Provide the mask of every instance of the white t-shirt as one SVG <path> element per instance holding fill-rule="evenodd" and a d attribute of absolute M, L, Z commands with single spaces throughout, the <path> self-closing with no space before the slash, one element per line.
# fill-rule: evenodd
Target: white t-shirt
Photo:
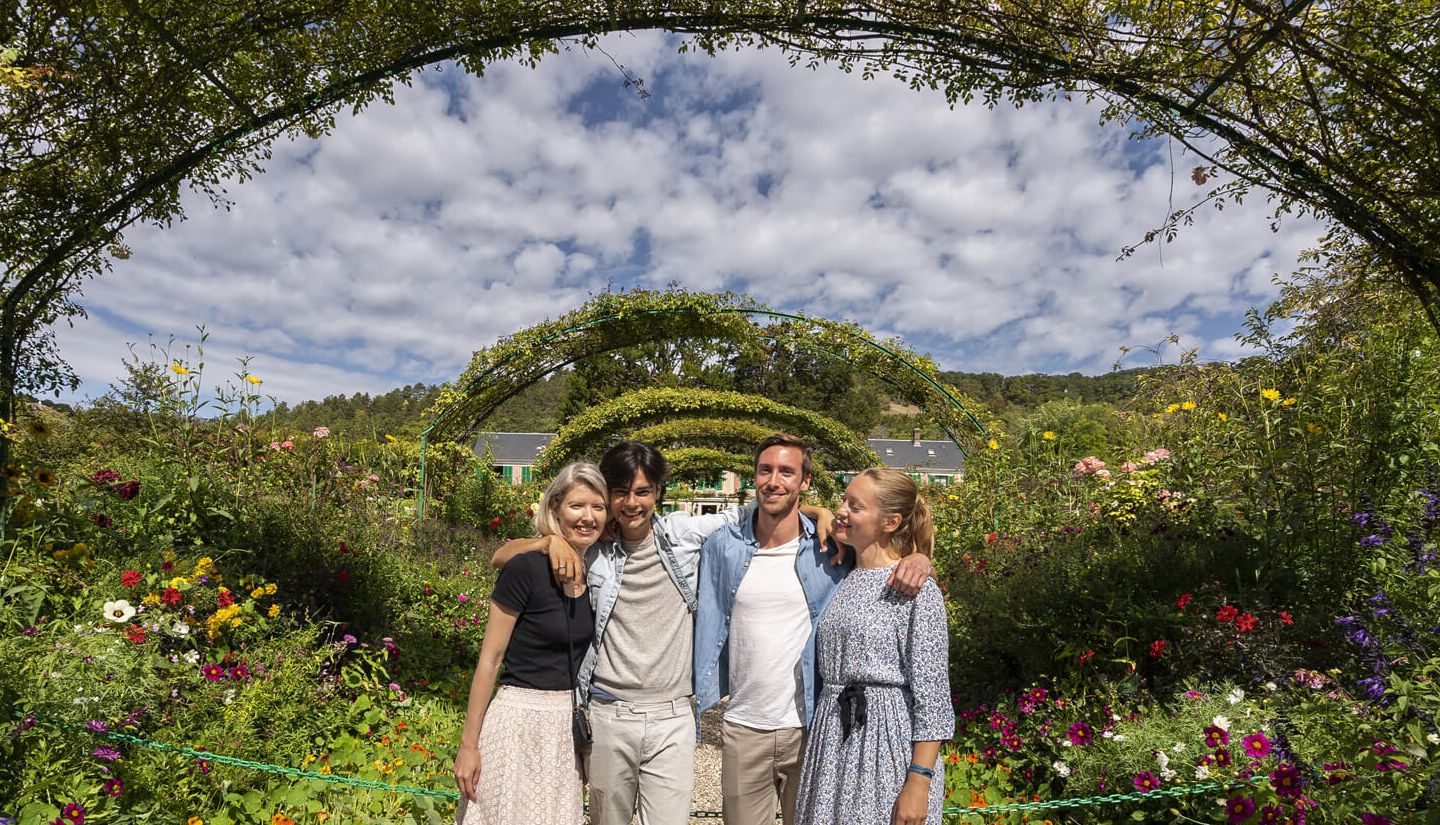
<path fill-rule="evenodd" d="M 804 727 L 804 701 L 800 659 L 811 634 L 811 619 L 808 605 L 795 568 L 800 537 L 780 546 L 758 549 L 735 594 L 729 631 L 729 673 L 730 701 L 723 718 L 727 721 L 761 730 Z"/>

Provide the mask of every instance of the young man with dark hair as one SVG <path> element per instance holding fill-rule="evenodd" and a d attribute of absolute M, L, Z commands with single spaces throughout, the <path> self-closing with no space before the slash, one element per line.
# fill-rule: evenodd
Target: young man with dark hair
<path fill-rule="evenodd" d="M 701 713 L 727 696 L 731 697 L 723 718 L 722 783 L 723 812 L 726 825 L 767 825 L 773 823 L 778 802 L 786 825 L 793 825 L 801 761 L 819 687 L 815 672 L 815 623 L 855 560 L 833 564 L 813 521 L 799 509 L 800 497 L 809 488 L 812 465 L 809 446 L 801 439 L 781 433 L 762 440 L 755 453 L 756 510 L 708 536 L 699 554 L 699 611 L 696 618 L 694 684 Z M 890 578 L 893 589 L 912 597 L 932 571 L 929 558 L 915 554 L 902 561 Z"/>

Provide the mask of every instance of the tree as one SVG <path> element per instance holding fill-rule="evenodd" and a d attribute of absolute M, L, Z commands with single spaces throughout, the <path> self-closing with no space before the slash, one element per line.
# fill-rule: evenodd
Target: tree
<path fill-rule="evenodd" d="M 122 233 L 137 222 L 162 225 L 182 217 L 178 193 L 186 184 L 223 203 L 224 186 L 255 175 L 271 141 L 282 135 L 323 135 L 341 106 L 359 110 L 430 64 L 451 60 L 476 73 L 495 60 L 537 61 L 563 38 L 590 47 L 601 33 L 659 28 L 691 36 L 685 47 L 713 52 L 734 46 L 773 45 L 788 50 L 796 63 L 895 77 L 915 88 L 940 89 L 952 103 L 979 98 L 990 106 L 1079 93 L 1106 101 L 1105 120 L 1134 126 L 1139 136 L 1170 135 L 1204 159 L 1191 176 L 1216 206 L 1262 189 L 1275 203 L 1277 217 L 1308 209 L 1333 222 L 1324 252 L 1363 258 L 1373 275 L 1405 285 L 1440 329 L 1433 307 L 1440 296 L 1440 127 L 1440 46 L 1432 4 L 1385 0 L 1320 5 L 1310 0 L 1143 4 L 1122 0 L 1027 0 L 849 4 L 831 0 L 687 3 L 458 0 L 442 4 L 400 4 L 378 0 L 277 0 L 261 5 L 145 0 L 82 0 L 73 3 L 12 3 L 0 59 L 0 252 L 0 417 L 12 418 L 17 391 L 67 380 L 44 335 L 49 325 L 80 312 L 73 300 L 84 280 L 106 270 L 109 258 L 127 256 Z M 1166 238 L 1187 221 L 1199 203 L 1175 211 L 1147 239 Z"/>

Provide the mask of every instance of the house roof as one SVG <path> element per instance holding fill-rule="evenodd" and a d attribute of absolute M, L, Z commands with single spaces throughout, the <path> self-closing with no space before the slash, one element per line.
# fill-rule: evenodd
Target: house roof
<path fill-rule="evenodd" d="M 957 446 L 948 440 L 868 439 L 867 444 L 881 459 L 885 466 L 902 469 L 923 469 L 958 472 L 964 467 L 964 458 Z M 476 455 L 484 455 L 488 445 L 496 465 L 529 465 L 534 463 L 539 452 L 554 439 L 555 433 L 480 433 L 473 448 Z"/>
<path fill-rule="evenodd" d="M 953 442 L 946 440 L 921 440 L 917 442 L 907 439 L 868 439 L 867 444 L 880 458 L 887 467 L 902 469 L 915 468 L 959 472 L 964 466 L 964 456 Z"/>
<path fill-rule="evenodd" d="M 479 434 L 473 448 L 474 452 L 477 456 L 484 456 L 487 446 L 496 465 L 530 465 L 535 463 L 538 453 L 555 438 L 555 433 L 502 433 L 487 432 Z"/>

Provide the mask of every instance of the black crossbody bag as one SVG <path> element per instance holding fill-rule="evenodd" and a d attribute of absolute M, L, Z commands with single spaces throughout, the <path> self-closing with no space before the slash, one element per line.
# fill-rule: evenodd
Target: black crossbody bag
<path fill-rule="evenodd" d="M 584 756 L 590 749 L 593 743 L 593 737 L 586 709 L 577 701 L 572 709 L 572 741 L 577 755 Z M 577 676 L 574 665 L 573 635 L 571 631 L 571 621 L 575 603 L 566 596 L 562 586 L 561 591 L 562 596 L 567 602 L 564 607 L 566 618 L 568 663 L 571 680 L 571 688 L 572 698 L 576 688 Z"/>

